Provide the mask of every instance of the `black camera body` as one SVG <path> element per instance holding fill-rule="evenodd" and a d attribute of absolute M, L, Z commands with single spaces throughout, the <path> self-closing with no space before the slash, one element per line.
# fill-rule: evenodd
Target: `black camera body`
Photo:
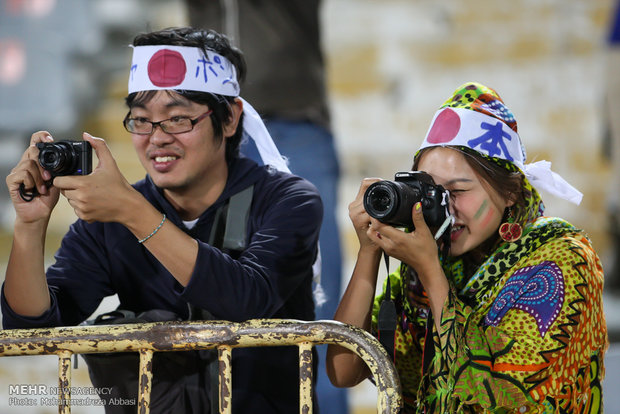
<path fill-rule="evenodd" d="M 377 219 L 383 223 L 397 227 L 414 228 L 412 220 L 412 209 L 416 202 L 422 202 L 422 210 L 426 224 L 430 227 L 440 227 L 448 216 L 448 207 L 449 193 L 440 185 L 435 184 L 433 178 L 427 173 L 420 171 L 409 171 L 407 172 L 396 172 L 394 181 L 384 180 L 373 183 L 367 189 L 364 195 L 364 208 L 370 216 Z"/>
<path fill-rule="evenodd" d="M 39 151 L 38 161 L 42 168 L 49 171 L 53 177 L 71 175 L 88 175 L 92 170 L 92 148 L 89 142 L 85 141 L 76 141 L 67 140 L 63 141 L 36 144 Z"/>

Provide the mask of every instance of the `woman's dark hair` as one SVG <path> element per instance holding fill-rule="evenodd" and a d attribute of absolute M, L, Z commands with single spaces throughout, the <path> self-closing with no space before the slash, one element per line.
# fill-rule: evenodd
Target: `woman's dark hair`
<path fill-rule="evenodd" d="M 213 30 L 206 30 L 187 27 L 180 28 L 169 28 L 158 31 L 136 35 L 133 41 L 133 46 L 160 45 L 199 47 L 206 56 L 208 50 L 215 52 L 228 59 L 235 67 L 239 84 L 244 80 L 246 72 L 246 65 L 241 51 L 231 45 L 227 37 Z M 214 128 L 216 141 L 220 143 L 223 139 L 223 127 L 232 117 L 231 105 L 235 98 L 211 93 L 185 90 L 174 90 L 178 94 L 191 101 L 208 106 L 213 111 L 210 117 Z M 238 157 L 243 128 L 243 113 L 242 113 L 235 134 L 226 140 L 226 159 L 228 163 L 234 158 Z M 139 91 L 126 96 L 126 104 L 130 108 L 136 105 L 143 105 L 152 99 L 158 91 Z"/>

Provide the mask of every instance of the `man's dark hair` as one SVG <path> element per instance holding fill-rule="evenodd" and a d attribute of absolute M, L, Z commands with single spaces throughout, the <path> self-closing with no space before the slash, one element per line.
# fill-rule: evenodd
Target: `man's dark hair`
<path fill-rule="evenodd" d="M 241 51 L 230 44 L 227 37 L 213 30 L 197 29 L 189 27 L 169 28 L 154 32 L 139 34 L 133 40 L 133 46 L 160 45 L 199 47 L 206 56 L 207 49 L 226 57 L 235 67 L 239 84 L 245 79 L 246 65 Z M 223 126 L 232 116 L 231 107 L 234 97 L 226 96 L 204 92 L 183 90 L 174 91 L 189 100 L 197 103 L 206 105 L 213 111 L 210 117 L 212 121 L 216 141 L 220 143 L 223 138 Z M 228 163 L 234 158 L 238 157 L 243 128 L 243 113 L 242 113 L 235 134 L 226 140 L 226 159 Z M 152 99 L 157 91 L 142 91 L 132 93 L 126 97 L 126 104 L 130 108 L 136 105 L 143 105 Z"/>

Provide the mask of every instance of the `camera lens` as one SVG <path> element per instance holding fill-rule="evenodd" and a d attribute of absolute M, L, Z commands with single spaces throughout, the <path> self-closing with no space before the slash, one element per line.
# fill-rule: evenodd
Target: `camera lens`
<path fill-rule="evenodd" d="M 46 143 L 44 146 L 40 147 L 39 158 L 39 162 L 42 167 L 56 176 L 65 174 L 74 170 L 77 159 L 77 157 L 70 145 L 64 142 L 60 142 L 56 143 Z"/>
<path fill-rule="evenodd" d="M 365 196 L 365 207 L 367 211 L 371 216 L 379 219 L 384 217 L 390 213 L 398 199 L 396 193 L 392 187 L 380 182 L 369 188 Z"/>
<path fill-rule="evenodd" d="M 47 151 L 42 154 L 42 156 L 43 162 L 41 163 L 45 166 L 55 166 L 57 163 L 61 162 L 61 158 L 58 154 L 57 152 Z"/>
<path fill-rule="evenodd" d="M 375 218 L 384 223 L 396 226 L 409 227 L 413 226 L 411 215 L 412 208 L 416 202 L 421 200 L 421 196 L 419 190 L 403 182 L 384 180 L 371 184 L 366 191 L 364 197 L 364 208 L 371 217 Z"/>

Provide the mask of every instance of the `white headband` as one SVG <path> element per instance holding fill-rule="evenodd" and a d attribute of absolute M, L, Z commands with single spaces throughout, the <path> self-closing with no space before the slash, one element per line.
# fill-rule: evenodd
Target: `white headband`
<path fill-rule="evenodd" d="M 173 46 L 137 46 L 133 47 L 133 56 L 128 85 L 129 93 L 147 90 L 159 90 L 166 89 L 187 90 L 209 92 L 226 96 L 238 96 L 240 91 L 235 68 L 228 59 L 207 49 L 206 58 L 201 49 L 195 47 Z"/>
<path fill-rule="evenodd" d="M 583 195 L 556 173 L 550 170 L 551 163 L 544 160 L 525 165 L 526 154 L 518 134 L 498 119 L 470 109 L 445 107 L 437 111 L 420 149 L 435 146 L 464 146 L 488 156 L 502 159 L 512 162 L 523 172 L 532 185 L 536 188 L 545 190 L 561 198 L 577 204 L 581 202 Z"/>
<path fill-rule="evenodd" d="M 206 57 L 200 48 L 180 46 L 158 45 L 154 46 L 134 46 L 132 61 L 128 84 L 128 93 L 150 90 L 189 90 L 210 93 L 227 96 L 239 97 L 240 89 L 237 79 L 235 67 L 227 58 L 207 49 Z M 243 127 L 248 136 L 254 140 L 260 156 L 264 164 L 271 165 L 281 171 L 290 172 L 289 168 L 275 145 L 260 116 L 248 102 L 240 98 L 243 103 L 244 116 Z"/>

